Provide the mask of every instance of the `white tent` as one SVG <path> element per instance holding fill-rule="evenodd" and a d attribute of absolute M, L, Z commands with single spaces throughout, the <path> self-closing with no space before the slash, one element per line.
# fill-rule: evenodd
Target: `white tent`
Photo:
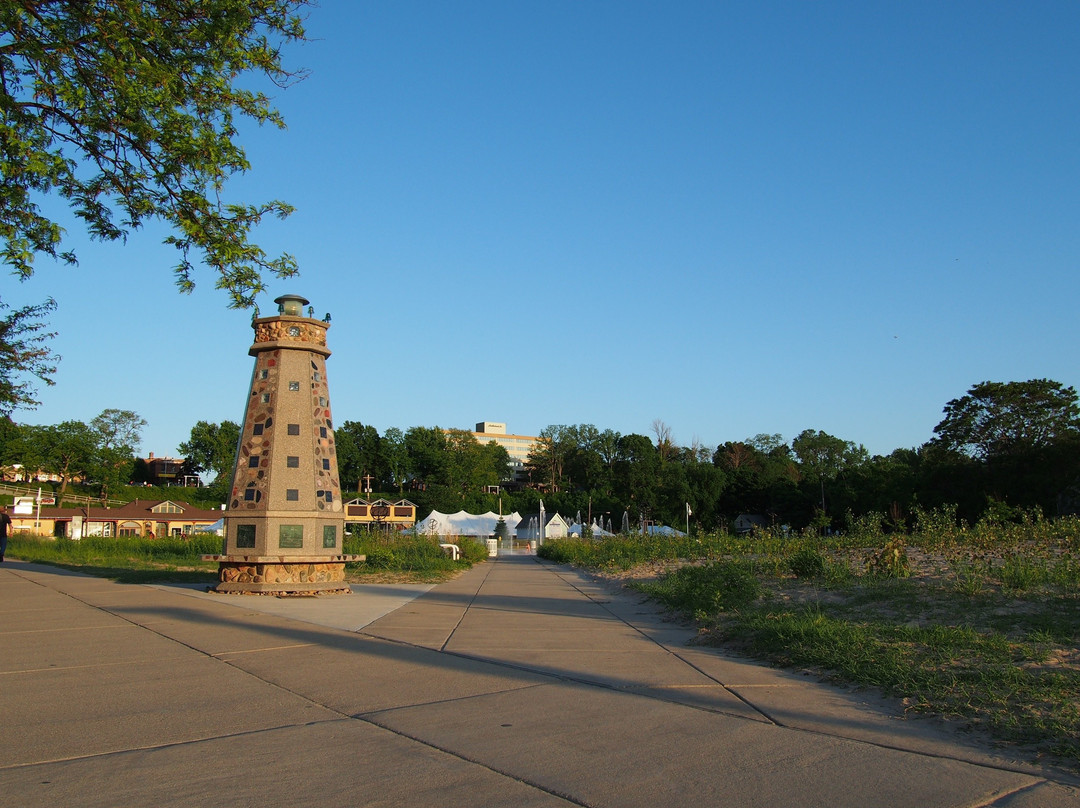
<path fill-rule="evenodd" d="M 470 536 L 486 538 L 494 535 L 499 515 L 490 511 L 483 514 L 469 514 L 463 510 L 453 514 L 447 514 L 433 510 L 426 518 L 417 522 L 415 528 L 418 533 L 426 535 L 457 536 Z M 516 513 L 502 516 L 511 535 L 522 517 Z"/>
<path fill-rule="evenodd" d="M 539 514 L 534 514 L 521 518 L 514 536 L 519 540 L 539 540 L 542 535 L 544 539 L 565 537 L 568 535 L 569 526 L 565 519 L 557 513 L 549 514 L 543 511 Z M 543 531 L 540 530 L 539 523 L 542 514 L 545 524 Z"/>
<path fill-rule="evenodd" d="M 607 537 L 614 535 L 603 528 L 594 520 L 591 525 L 591 534 L 594 538 Z M 575 522 L 569 525 L 569 535 L 579 537 L 583 535 L 584 531 L 583 523 Z"/>
<path fill-rule="evenodd" d="M 224 529 L 224 522 L 223 518 L 209 525 L 194 526 L 192 532 L 197 533 L 214 533 L 222 537 Z"/>

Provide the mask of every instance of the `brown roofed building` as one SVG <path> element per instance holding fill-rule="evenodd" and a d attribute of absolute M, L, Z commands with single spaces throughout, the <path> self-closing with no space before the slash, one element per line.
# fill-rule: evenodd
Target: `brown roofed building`
<path fill-rule="evenodd" d="M 137 500 L 115 508 L 93 507 L 58 508 L 54 507 L 28 508 L 17 505 L 11 514 L 13 529 L 43 535 L 79 539 L 92 536 L 113 537 L 136 537 L 159 538 L 170 536 L 186 536 L 198 529 L 214 526 L 222 517 L 222 511 L 196 507 L 185 502 L 169 500 Z"/>

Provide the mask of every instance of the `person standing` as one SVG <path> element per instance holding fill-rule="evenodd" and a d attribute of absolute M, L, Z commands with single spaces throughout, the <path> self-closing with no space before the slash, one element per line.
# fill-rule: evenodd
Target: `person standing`
<path fill-rule="evenodd" d="M 0 563 L 4 562 L 8 541 L 8 533 L 12 523 L 8 511 L 8 506 L 0 503 Z"/>

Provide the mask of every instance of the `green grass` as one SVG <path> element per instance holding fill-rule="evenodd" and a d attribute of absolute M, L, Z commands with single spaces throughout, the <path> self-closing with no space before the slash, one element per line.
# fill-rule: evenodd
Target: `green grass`
<path fill-rule="evenodd" d="M 743 609 L 759 598 L 763 590 L 751 563 L 727 561 L 718 561 L 703 566 L 683 567 L 666 574 L 660 582 L 639 585 L 640 589 L 663 603 L 702 618 L 718 612 Z"/>
<path fill-rule="evenodd" d="M 597 539 L 570 538 L 547 541 L 537 552 L 540 556 L 559 563 L 568 563 L 589 568 L 626 570 L 643 563 L 667 560 L 713 560 L 735 555 L 743 557 L 757 555 L 769 557 L 782 553 L 791 540 L 780 532 L 764 532 L 738 537 L 720 533 L 706 534 L 699 536 L 663 536 L 619 535 Z"/>
<path fill-rule="evenodd" d="M 190 538 L 163 538 L 157 539 L 88 537 L 78 541 L 17 535 L 9 541 L 8 556 L 30 562 L 48 564 L 126 583 L 175 582 L 214 584 L 217 580 L 218 563 L 201 559 L 201 555 L 221 553 L 221 537 L 211 534 L 195 534 Z M 406 534 L 380 535 L 372 532 L 346 537 L 344 552 L 367 554 L 367 562 L 347 564 L 348 580 L 362 580 L 373 575 L 391 573 L 397 576 L 425 582 L 442 580 L 487 558 L 486 546 L 470 539 L 458 540 L 463 557 L 457 562 L 450 559 L 433 538 Z"/>
<path fill-rule="evenodd" d="M 364 562 L 349 563 L 346 570 L 357 576 L 387 574 L 404 575 L 421 582 L 440 581 L 487 558 L 486 545 L 470 537 L 441 538 L 405 533 L 382 533 L 374 531 L 361 531 L 345 538 L 344 552 L 363 554 L 367 557 Z M 458 545 L 462 556 L 456 562 L 440 547 L 439 543 L 453 543 Z"/>
<path fill-rule="evenodd" d="M 9 540 L 8 555 L 29 562 L 49 564 L 127 583 L 143 583 L 165 581 L 200 583 L 213 583 L 216 579 L 217 563 L 201 561 L 201 555 L 221 552 L 221 538 L 212 534 L 194 534 L 191 539 L 169 538 L 156 539 L 88 537 L 78 541 L 15 535 Z"/>
<path fill-rule="evenodd" d="M 850 535 L 821 537 L 806 533 L 788 536 L 767 531 L 755 537 L 705 536 L 659 545 L 652 537 L 622 536 L 612 539 L 551 541 L 541 549 L 544 556 L 600 571 L 640 567 L 639 580 L 631 584 L 660 602 L 699 622 L 702 642 L 724 646 L 784 666 L 815 669 L 836 681 L 877 688 L 903 700 L 909 710 L 958 718 L 1031 755 L 1080 771 L 1080 560 L 1080 520 L 1044 520 L 1034 515 L 1017 524 L 964 526 L 943 513 L 922 514 L 922 524 L 910 535 L 883 532 L 880 521 L 863 520 Z"/>
<path fill-rule="evenodd" d="M 836 613 L 815 604 L 791 610 L 764 608 L 750 609 L 714 624 L 714 640 L 738 644 L 780 665 L 819 668 L 841 681 L 877 687 L 888 694 L 904 698 L 913 710 L 963 718 L 1004 740 L 1025 743 L 1065 759 L 1074 768 L 1080 765 L 1080 671 L 1048 665 L 1058 645 L 1059 636 L 1038 630 L 1005 632 L 967 625 L 898 623 L 894 618 Z"/>

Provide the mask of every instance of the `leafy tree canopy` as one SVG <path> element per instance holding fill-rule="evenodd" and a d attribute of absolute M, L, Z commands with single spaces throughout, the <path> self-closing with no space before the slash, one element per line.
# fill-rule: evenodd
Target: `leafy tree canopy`
<path fill-rule="evenodd" d="M 205 472 L 213 472 L 216 478 L 228 478 L 234 464 L 240 435 L 240 426 L 234 422 L 227 420 L 220 423 L 199 421 L 192 427 L 188 441 L 182 442 L 178 447 L 180 452 L 185 458 L 190 469 L 196 473 Z"/>
<path fill-rule="evenodd" d="M 794 438 L 791 445 L 805 476 L 815 481 L 834 478 L 850 468 L 855 467 L 869 459 L 864 447 L 821 431 L 806 429 Z"/>
<path fill-rule="evenodd" d="M 373 475 L 372 485 L 377 486 L 381 483 L 383 474 L 382 470 L 383 464 L 381 456 L 381 440 L 376 429 L 372 426 L 355 421 L 345 421 L 335 429 L 336 450 L 339 473 L 342 484 L 347 486 L 355 483 L 358 491 L 368 491 L 368 481 L 364 480 L 365 475 Z"/>
<path fill-rule="evenodd" d="M 34 441 L 38 446 L 41 453 L 41 467 L 60 476 L 62 483 L 60 492 L 62 496 L 69 483 L 74 477 L 87 474 L 93 463 L 97 444 L 97 438 L 89 426 L 79 421 L 69 420 L 57 425 L 40 427 Z"/>
<path fill-rule="evenodd" d="M 389 482 L 398 488 L 401 493 L 407 475 L 408 463 L 408 456 L 405 445 L 405 436 L 401 429 L 394 427 L 389 427 L 382 436 L 382 446 L 389 476 Z"/>
<path fill-rule="evenodd" d="M 98 445 L 104 449 L 115 449 L 120 450 L 131 456 L 141 443 L 141 431 L 146 425 L 146 421 L 133 411 L 109 408 L 103 411 L 90 422 L 90 426 L 97 437 Z"/>
<path fill-rule="evenodd" d="M 444 470 L 447 463 L 447 443 L 445 433 L 436 425 L 435 427 L 411 427 L 405 432 L 403 440 L 405 452 L 408 459 L 408 472 L 412 479 L 421 484 L 429 484 L 436 483 L 444 477 Z"/>
<path fill-rule="evenodd" d="M 1022 382 L 984 382 L 974 385 L 965 396 L 949 401 L 944 408 L 945 418 L 934 428 L 937 444 L 986 460 L 1047 447 L 1064 440 L 1074 440 L 1080 437 L 1080 409 L 1075 388 L 1047 379 L 1033 379 Z"/>
<path fill-rule="evenodd" d="M 52 377 L 59 357 L 53 355 L 47 343 L 55 334 L 43 331 L 48 326 L 41 318 L 55 308 L 55 302 L 50 298 L 44 304 L 27 306 L 11 311 L 0 319 L 0 416 L 9 416 L 16 408 L 33 409 L 38 403 L 32 381 L 26 377 L 35 376 L 47 385 L 53 384 Z M 0 311 L 8 309 L 7 305 L 0 301 Z"/>
<path fill-rule="evenodd" d="M 147 422 L 133 411 L 110 408 L 103 411 L 89 423 L 97 445 L 88 475 L 97 480 L 100 486 L 101 498 L 105 501 L 110 491 L 120 486 L 129 475 L 134 461 L 133 455 L 141 442 L 141 432 Z"/>
<path fill-rule="evenodd" d="M 250 307 L 263 287 L 263 272 L 286 278 L 298 270 L 293 256 L 286 254 L 273 258 L 248 240 L 249 232 L 264 216 L 286 217 L 293 209 L 281 201 L 252 204 L 227 203 L 221 198 L 227 178 L 250 167 L 243 149 L 235 142 L 238 115 L 283 128 L 284 122 L 265 94 L 238 86 L 248 74 L 262 74 L 281 87 L 299 77 L 281 67 L 281 46 L 306 36 L 297 11 L 309 3 L 305 0 L 22 0 L 0 4 L 0 260 L 22 278 L 32 275 L 35 256 L 42 253 L 74 264 L 74 254 L 61 248 L 63 229 L 38 207 L 41 196 L 55 192 L 67 201 L 95 239 L 119 240 L 148 220 L 162 219 L 175 231 L 164 240 L 180 252 L 174 272 L 182 292 L 194 288 L 192 259 L 199 258 L 218 273 L 217 286 L 228 293 L 233 307 Z"/>

